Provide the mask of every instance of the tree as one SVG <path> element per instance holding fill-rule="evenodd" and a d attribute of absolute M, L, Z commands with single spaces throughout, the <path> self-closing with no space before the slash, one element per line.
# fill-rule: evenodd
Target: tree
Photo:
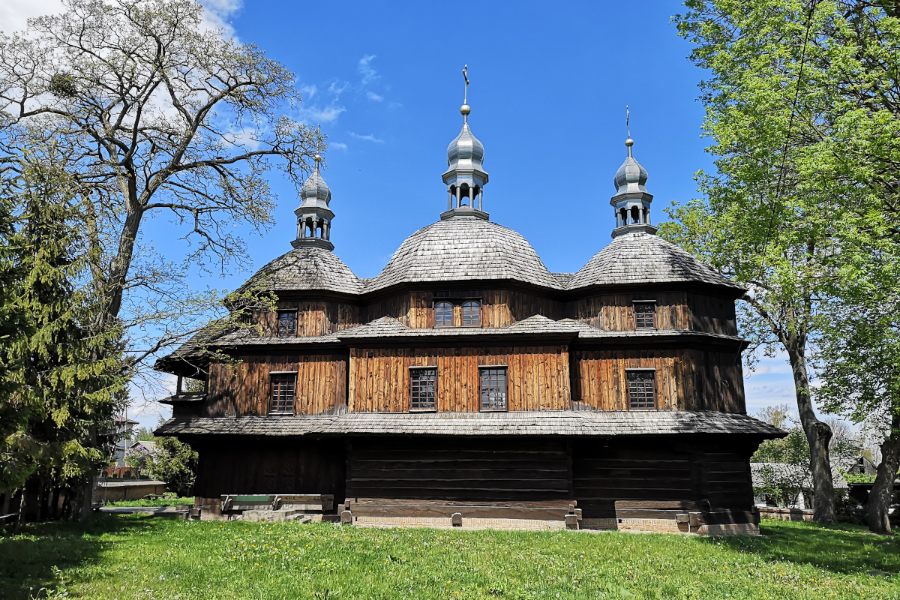
<path fill-rule="evenodd" d="M 97 323 L 117 325 L 127 332 L 132 368 L 139 368 L 146 357 L 196 331 L 221 304 L 216 293 L 189 293 L 183 281 L 190 268 L 223 269 L 246 258 L 242 241 L 233 231 L 240 222 L 258 230 L 271 224 L 274 197 L 264 177 L 276 164 L 298 187 L 322 136 L 280 113 L 294 109 L 301 100 L 291 72 L 255 47 L 224 39 L 219 32 L 201 30 L 201 5 L 189 0 L 64 0 L 64 14 L 30 19 L 28 32 L 0 36 L 0 164 L 19 173 L 28 166 L 27 149 L 53 140 L 51 161 L 69 174 L 73 192 L 85 206 L 82 216 L 90 253 L 92 282 L 103 300 Z M 180 264 L 158 256 L 140 234 L 148 217 L 166 214 L 181 229 L 190 248 Z"/>
<path fill-rule="evenodd" d="M 73 225 L 79 221 L 81 205 L 68 183 L 69 177 L 51 164 L 34 161 L 11 182 L 18 205 L 14 227 L 2 239 L 9 252 L 4 258 L 19 275 L 9 286 L 22 324 L 21 333 L 2 345 L 0 362 L 12 366 L 6 376 L 11 392 L 0 399 L 0 413 L 7 413 L 15 425 L 15 437 L 6 436 L 6 445 L 16 459 L 6 466 L 11 474 L 2 481 L 7 495 L 29 478 L 36 478 L 40 508 L 50 506 L 50 497 L 65 493 L 82 503 L 81 511 L 89 513 L 89 486 L 95 472 L 107 462 L 112 446 L 112 417 L 123 403 L 127 376 L 122 360 L 121 331 L 110 324 L 98 325 L 97 315 L 103 307 L 92 286 L 79 285 L 89 268 L 89 253 L 79 251 L 86 246 L 79 230 Z"/>
<path fill-rule="evenodd" d="M 900 188 L 895 171 L 900 155 L 900 18 L 900 5 L 890 0 L 760 0 L 749 5 L 731 0 L 690 0 L 687 14 L 676 17 L 680 33 L 698 46 L 691 55 L 696 64 L 710 70 L 713 78 L 703 83 L 703 100 L 707 107 L 706 129 L 716 140 L 717 165 L 722 174 L 714 183 L 734 185 L 734 197 L 744 197 L 744 186 L 758 192 L 758 182 L 768 180 L 768 193 L 763 189 L 746 207 L 767 228 L 775 224 L 777 235 L 788 218 L 788 229 L 825 230 L 826 236 L 798 237 L 792 256 L 797 257 L 804 246 L 809 249 L 810 269 L 801 286 L 791 286 L 811 300 L 791 307 L 805 309 L 812 326 L 798 329 L 807 339 L 817 341 L 826 329 L 855 333 L 838 327 L 843 306 L 857 304 L 858 278 L 879 268 L 875 263 L 885 256 L 897 256 L 900 243 Z M 891 293 L 897 277 L 872 279 L 870 290 L 875 296 Z M 768 232 L 743 240 L 759 242 L 768 251 Z M 711 205 L 732 202 L 721 189 Z M 751 243 L 747 250 L 756 254 L 760 247 Z M 791 210 L 783 211 L 785 195 Z M 718 218 L 720 204 L 711 211 Z M 854 413 L 845 404 L 843 413 Z"/>
<path fill-rule="evenodd" d="M 156 449 L 150 456 L 148 463 L 148 469 L 152 477 L 166 482 L 169 488 L 181 497 L 192 496 L 194 482 L 196 478 L 196 471 L 199 454 L 188 445 L 172 437 L 158 439 Z"/>

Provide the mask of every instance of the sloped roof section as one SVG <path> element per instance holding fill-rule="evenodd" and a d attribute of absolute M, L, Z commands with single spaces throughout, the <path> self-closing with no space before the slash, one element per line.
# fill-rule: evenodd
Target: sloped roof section
<path fill-rule="evenodd" d="M 641 232 L 631 232 L 618 236 L 605 248 L 596 254 L 569 282 L 568 289 L 573 290 L 604 285 L 632 285 L 637 284 L 694 282 L 731 289 L 738 295 L 744 290 L 742 286 L 724 277 L 679 247 L 653 234 Z"/>
<path fill-rule="evenodd" d="M 365 290 L 370 292 L 405 283 L 440 282 L 475 280 L 511 280 L 552 289 L 562 289 L 557 280 L 548 270 L 530 244 L 517 232 L 489 221 L 467 218 L 454 218 L 437 222 L 419 230 L 406 239 L 377 278 Z"/>
<path fill-rule="evenodd" d="M 702 434 L 749 435 L 764 438 L 784 437 L 783 431 L 746 415 L 708 411 L 661 410 L 657 411 L 530 411 L 499 413 L 456 412 L 420 413 L 347 413 L 338 415 L 225 417 L 213 418 L 191 417 L 170 419 L 157 430 L 157 435 L 256 435 L 279 436 L 374 434 L 447 435 L 483 436 L 531 435 L 566 436 L 624 436 Z"/>
<path fill-rule="evenodd" d="M 488 328 L 474 327 L 410 328 L 393 317 L 382 317 L 363 325 L 332 334 L 341 340 L 356 340 L 373 338 L 422 337 L 433 337 L 462 336 L 470 337 L 504 335 L 553 334 L 570 334 L 574 337 L 580 330 L 577 324 L 571 321 L 555 321 L 541 315 L 535 315 L 505 327 Z"/>
<path fill-rule="evenodd" d="M 328 291 L 355 295 L 361 293 L 363 286 L 361 282 L 345 263 L 332 252 L 323 248 L 315 247 L 301 247 L 290 251 L 264 266 L 245 283 L 238 291 L 243 291 L 256 284 L 268 291 Z"/>

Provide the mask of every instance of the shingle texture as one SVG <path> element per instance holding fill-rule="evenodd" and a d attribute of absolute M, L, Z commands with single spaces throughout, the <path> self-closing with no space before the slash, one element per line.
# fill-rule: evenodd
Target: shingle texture
<path fill-rule="evenodd" d="M 739 293 L 744 288 L 717 273 L 679 247 L 655 235 L 641 232 L 632 232 L 617 236 L 608 246 L 599 252 L 573 277 L 568 286 L 569 290 L 602 285 L 621 285 L 681 282 L 696 282 L 730 288 Z"/>
<path fill-rule="evenodd" d="M 244 291 L 253 285 L 259 285 L 265 290 L 277 291 L 304 290 L 329 291 L 350 294 L 358 294 L 362 292 L 363 285 L 353 272 L 332 252 L 323 248 L 311 247 L 302 247 L 290 251 L 264 266 L 239 289 Z"/>
<path fill-rule="evenodd" d="M 578 334 L 578 328 L 570 321 L 555 321 L 541 315 L 535 315 L 506 327 L 491 328 L 469 327 L 436 328 L 430 329 L 409 328 L 394 317 L 383 317 L 361 326 L 339 332 L 334 335 L 340 339 L 348 341 L 375 338 L 472 336 L 499 335 L 552 334 Z"/>
<path fill-rule="evenodd" d="M 203 418 L 199 417 L 170 419 L 157 430 L 158 435 L 254 435 L 277 436 L 383 434 L 493 436 L 501 435 L 598 436 L 709 434 L 750 435 L 766 438 L 784 437 L 783 431 L 746 415 L 706 411 L 529 411 L 502 413 L 348 413 L 330 416 L 266 416 Z"/>
<path fill-rule="evenodd" d="M 455 218 L 435 223 L 419 230 L 406 239 L 374 282 L 365 291 L 374 291 L 405 283 L 484 280 L 512 280 L 552 289 L 562 289 L 556 279 L 544 265 L 531 245 L 517 232 L 494 223 L 477 219 Z"/>

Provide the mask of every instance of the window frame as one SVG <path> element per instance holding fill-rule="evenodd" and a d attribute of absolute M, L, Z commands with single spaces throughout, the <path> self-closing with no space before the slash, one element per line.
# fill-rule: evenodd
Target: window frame
<path fill-rule="evenodd" d="M 479 296 L 462 295 L 457 297 L 450 296 L 448 292 L 434 294 L 432 306 L 434 313 L 434 324 L 433 328 L 447 328 L 454 327 L 479 328 L 483 327 L 483 298 Z M 478 321 L 476 324 L 464 324 L 465 319 L 464 314 L 464 306 L 470 303 L 478 304 L 476 312 Z M 449 317 L 449 325 L 438 321 L 438 307 L 442 304 L 448 304 L 450 308 Z M 458 306 L 460 311 L 455 311 Z"/>
<path fill-rule="evenodd" d="M 656 374 L 657 370 L 654 368 L 625 368 L 627 403 L 627 410 L 658 410 L 658 390 Z M 649 390 L 652 395 L 652 406 L 633 406 L 631 384 L 628 377 L 632 373 L 645 373 L 650 375 L 650 385 Z"/>
<path fill-rule="evenodd" d="M 267 414 L 275 416 L 286 415 L 295 415 L 297 392 L 297 371 L 271 371 L 269 374 L 269 389 L 267 410 Z M 291 393 L 289 410 L 272 410 L 278 405 L 284 403 L 276 400 L 276 382 L 291 383 Z"/>
<path fill-rule="evenodd" d="M 276 336 L 280 337 L 285 336 L 298 336 L 298 309 L 276 309 Z M 293 331 L 288 333 L 282 333 L 281 322 L 282 315 L 286 315 L 288 314 L 293 315 Z"/>
<path fill-rule="evenodd" d="M 632 302 L 634 330 L 649 329 L 656 329 L 657 327 L 656 300 L 633 300 Z M 638 305 L 645 306 L 650 305 L 651 309 L 649 312 L 651 316 L 651 326 L 638 326 L 638 314 L 637 307 Z"/>
<path fill-rule="evenodd" d="M 435 321 L 434 326 L 436 328 L 448 328 L 454 326 L 454 304 L 452 301 L 445 299 L 441 299 L 441 300 L 434 302 L 434 317 Z M 442 322 L 438 323 L 438 306 L 446 304 L 449 309 L 449 324 Z M 445 321 L 448 319 L 444 319 L 441 321 Z"/>
<path fill-rule="evenodd" d="M 509 412 L 509 386 L 508 365 L 479 365 L 479 387 L 478 392 L 479 412 Z M 484 402 L 484 373 L 492 370 L 502 371 L 503 375 L 503 381 L 504 397 L 503 408 L 499 408 L 485 407 Z"/>
<path fill-rule="evenodd" d="M 411 366 L 409 369 L 410 378 L 409 395 L 409 412 L 437 412 L 438 400 L 438 370 L 437 366 Z M 433 406 L 429 407 L 413 407 L 414 400 L 413 385 L 414 387 L 413 373 L 420 372 L 431 371 L 434 373 L 433 386 L 434 386 L 433 395 Z"/>

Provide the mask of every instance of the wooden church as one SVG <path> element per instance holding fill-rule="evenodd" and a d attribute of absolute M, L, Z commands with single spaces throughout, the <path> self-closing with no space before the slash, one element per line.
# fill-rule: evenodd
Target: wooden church
<path fill-rule="evenodd" d="M 196 338 L 158 362 L 157 369 L 179 376 L 179 392 L 167 399 L 174 414 L 156 433 L 178 437 L 200 452 L 195 504 L 203 519 L 248 517 L 250 507 L 275 519 L 305 511 L 356 525 L 542 529 L 557 527 L 711 533 L 757 533 L 749 458 L 762 441 L 784 433 L 746 415 L 741 359 L 745 345 L 736 328 L 735 301 L 746 291 L 654 233 L 646 171 L 632 155 L 633 140 L 626 140 L 627 157 L 615 175 L 613 240 L 576 273 L 551 273 L 522 235 L 490 220 L 482 197 L 489 178 L 483 166 L 484 148 L 468 125 L 469 105 L 462 105 L 463 129 L 448 146 L 447 205 L 439 220 L 409 235 L 377 278 L 360 279 L 333 253 L 331 195 L 318 167 L 302 188 L 293 249 L 264 266 L 246 285 L 260 285 L 277 296 L 277 311 L 252 314 L 256 328 L 241 328 L 201 342 Z M 181 377 L 205 380 L 204 392 L 181 392 Z M 216 361 L 204 347 L 233 358 Z"/>

